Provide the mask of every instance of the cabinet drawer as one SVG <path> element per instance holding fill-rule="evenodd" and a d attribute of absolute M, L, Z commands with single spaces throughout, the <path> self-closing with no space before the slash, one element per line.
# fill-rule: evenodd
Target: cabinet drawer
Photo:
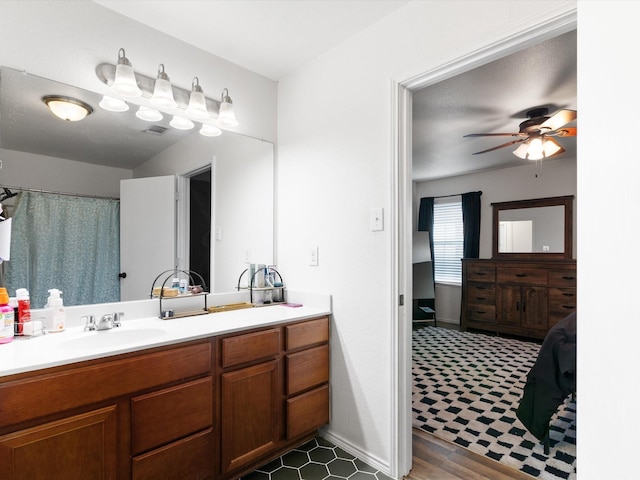
<path fill-rule="evenodd" d="M 547 269 L 531 268 L 497 268 L 497 282 L 500 283 L 524 284 L 531 285 L 547 285 Z"/>
<path fill-rule="evenodd" d="M 286 404 L 287 426 L 287 439 L 292 439 L 302 434 L 310 432 L 329 422 L 329 386 L 324 386 L 317 389 L 287 400 Z"/>
<path fill-rule="evenodd" d="M 495 284 L 469 283 L 467 287 L 467 295 L 466 302 L 470 304 L 495 304 Z"/>
<path fill-rule="evenodd" d="M 329 336 L 329 319 L 326 317 L 318 319 L 290 325 L 285 327 L 286 349 L 292 350 L 309 346 L 320 343 L 328 342 Z"/>
<path fill-rule="evenodd" d="M 132 415 L 132 449 L 134 455 L 171 442 L 212 426 L 213 402 L 213 390 L 211 377 L 202 379 L 133 398 L 131 402 Z"/>
<path fill-rule="evenodd" d="M 496 317 L 495 309 L 495 305 L 475 304 L 469 304 L 467 307 L 467 319 L 472 320 L 484 322 L 490 322 L 495 323 Z"/>
<path fill-rule="evenodd" d="M 576 274 L 575 270 L 557 270 L 553 269 L 549 270 L 548 277 L 548 283 L 550 286 L 565 287 L 576 287 Z"/>
<path fill-rule="evenodd" d="M 222 367 L 225 368 L 250 362 L 269 358 L 278 355 L 280 348 L 280 330 L 275 328 L 267 330 L 225 338 L 221 340 L 222 363 Z"/>
<path fill-rule="evenodd" d="M 325 345 L 289 355 L 286 358 L 286 394 L 291 395 L 319 385 L 328 382 L 329 378 L 329 347 Z"/>
<path fill-rule="evenodd" d="M 213 431 L 210 429 L 132 459 L 132 480 L 183 479 L 206 479 L 213 478 L 214 472 L 214 444 Z"/>
<path fill-rule="evenodd" d="M 565 312 L 567 314 L 575 310 L 577 297 L 575 288 L 558 288 L 554 287 L 548 289 L 548 293 L 549 311 L 557 312 L 558 313 Z"/>
<path fill-rule="evenodd" d="M 72 368 L 57 373 L 37 375 L 28 379 L 0 384 L 0 427 L 14 424 L 69 409 L 102 401 L 131 393 L 206 374 L 211 373 L 211 343 L 207 342 L 188 346 L 130 357 L 89 366 Z M 163 364 L 163 368 L 156 367 Z"/>
<path fill-rule="evenodd" d="M 466 269 L 466 278 L 468 281 L 495 282 L 496 268 L 492 266 L 474 265 L 469 265 Z"/>

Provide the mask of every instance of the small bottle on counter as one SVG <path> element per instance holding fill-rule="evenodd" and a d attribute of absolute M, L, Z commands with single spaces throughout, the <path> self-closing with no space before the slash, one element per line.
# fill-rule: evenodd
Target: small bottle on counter
<path fill-rule="evenodd" d="M 46 326 L 46 330 L 50 332 L 60 332 L 65 329 L 66 313 L 63 305 L 63 301 L 60 295 L 62 293 L 59 289 L 48 289 L 49 295 L 46 307 L 47 313 Z"/>
<path fill-rule="evenodd" d="M 16 297 L 18 304 L 18 311 L 17 326 L 16 335 L 23 335 L 23 327 L 24 323 L 31 321 L 30 309 L 31 311 L 29 291 L 25 288 L 20 288 L 16 290 Z"/>
<path fill-rule="evenodd" d="M 13 341 L 14 337 L 14 308 L 9 305 L 9 297 L 6 288 L 0 288 L 0 344 L 4 344 Z"/>

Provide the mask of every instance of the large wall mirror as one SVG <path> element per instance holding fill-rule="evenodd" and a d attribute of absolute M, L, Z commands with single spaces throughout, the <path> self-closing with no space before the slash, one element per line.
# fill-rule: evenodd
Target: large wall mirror
<path fill-rule="evenodd" d="M 248 262 L 270 264 L 274 262 L 274 145 L 268 142 L 227 131 L 218 137 L 203 137 L 197 130 L 181 131 L 169 127 L 170 116 L 151 124 L 136 117 L 136 105 L 123 113 L 109 112 L 98 107 L 103 95 L 2 66 L 0 70 L 0 151 L 3 164 L 0 186 L 70 193 L 86 193 L 87 184 L 112 187 L 114 198 L 119 196 L 120 180 L 170 175 L 175 175 L 178 180 L 208 166 L 211 170 L 212 201 L 210 242 L 211 274 L 210 291 L 218 293 L 233 291 L 238 277 Z M 94 110 L 85 120 L 78 122 L 65 122 L 54 117 L 41 100 L 42 95 L 68 95 L 89 104 Z M 82 163 L 72 176 L 74 183 L 63 188 L 52 173 L 36 167 L 27 173 L 25 165 L 62 165 L 69 160 Z M 139 295 L 128 300 L 149 298 L 148 292 L 153 279 L 145 279 Z M 180 233 L 189 223 L 188 218 L 177 222 L 177 244 L 184 243 Z M 101 175 L 106 166 L 115 173 L 111 176 Z M 157 266 L 157 273 L 165 269 Z M 76 279 L 79 284 L 87 279 Z"/>
<path fill-rule="evenodd" d="M 533 258 L 537 257 L 571 259 L 573 242 L 573 196 L 564 196 L 545 198 L 493 203 L 493 258 Z"/>

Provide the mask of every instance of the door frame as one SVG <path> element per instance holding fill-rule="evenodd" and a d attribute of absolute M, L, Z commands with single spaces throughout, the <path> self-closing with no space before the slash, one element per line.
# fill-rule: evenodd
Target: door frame
<path fill-rule="evenodd" d="M 411 370 L 411 330 L 410 305 L 412 298 L 412 246 L 413 224 L 412 143 L 411 121 L 412 114 L 412 92 L 443 81 L 462 73 L 577 28 L 577 6 L 571 10 L 546 19 L 539 24 L 513 34 L 453 60 L 414 76 L 392 81 L 391 99 L 393 116 L 391 134 L 392 157 L 391 176 L 391 209 L 392 217 L 391 247 L 392 279 L 391 304 L 397 306 L 392 312 L 391 330 L 392 353 L 391 406 L 392 414 L 390 474 L 395 478 L 406 476 L 412 468 L 412 427 L 411 404 L 412 383 Z"/>

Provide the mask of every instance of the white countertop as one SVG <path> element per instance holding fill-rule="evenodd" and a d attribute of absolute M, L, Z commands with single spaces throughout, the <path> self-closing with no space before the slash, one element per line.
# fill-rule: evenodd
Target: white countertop
<path fill-rule="evenodd" d="M 129 320 L 123 319 L 121 327 L 103 331 L 84 331 L 83 326 L 73 326 L 62 332 L 49 334 L 37 337 L 17 337 L 10 343 L 0 345 L 0 377 L 62 365 L 100 358 L 224 334 L 236 331 L 317 317 L 332 313 L 327 305 L 305 306 L 291 307 L 279 305 L 243 309 L 210 314 L 164 320 L 157 317 L 147 317 Z"/>

